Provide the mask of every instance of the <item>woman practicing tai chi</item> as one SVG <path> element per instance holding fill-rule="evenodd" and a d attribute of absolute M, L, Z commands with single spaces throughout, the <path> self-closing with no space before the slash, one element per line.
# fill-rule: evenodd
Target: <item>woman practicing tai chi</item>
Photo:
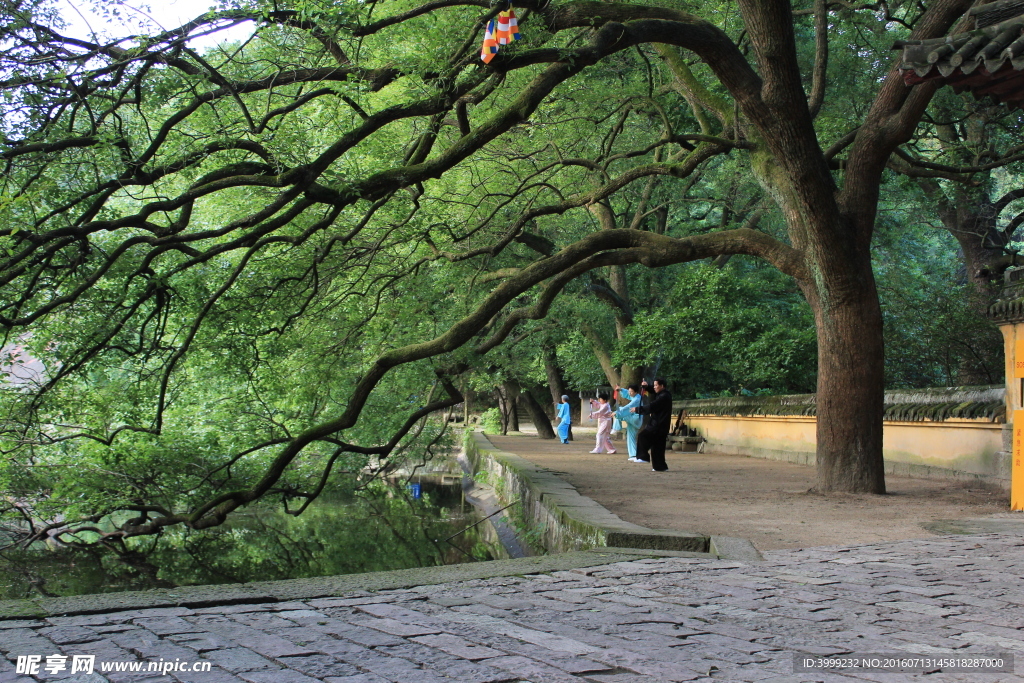
<path fill-rule="evenodd" d="M 616 384 L 615 391 L 626 403 L 614 411 L 614 419 L 626 423 L 626 437 L 628 457 L 629 462 L 643 462 L 637 458 L 637 436 L 643 421 L 643 416 L 633 413 L 629 410 L 640 405 L 642 398 L 639 389 L 636 385 L 631 385 L 626 389 L 622 389 Z"/>
<path fill-rule="evenodd" d="M 568 395 L 562 395 L 560 403 L 556 404 L 556 416 L 560 421 L 557 428 L 558 434 L 562 444 L 568 444 L 569 440 L 571 421 L 571 413 Z"/>
<path fill-rule="evenodd" d="M 590 417 L 597 420 L 598 426 L 596 441 L 596 448 L 590 453 L 601 453 L 604 447 L 608 453 L 614 454 L 616 451 L 610 439 L 610 435 L 613 418 L 611 407 L 608 402 L 608 394 L 600 393 L 596 402 L 591 398 L 591 404 L 592 410 Z"/>
<path fill-rule="evenodd" d="M 656 378 L 653 384 L 655 395 L 648 405 L 641 405 L 631 409 L 634 413 L 649 416 L 646 426 L 639 432 L 637 447 L 638 455 L 647 455 L 649 458 L 639 458 L 643 461 L 650 461 L 654 472 L 663 472 L 668 470 L 665 458 L 666 441 L 670 430 L 670 424 L 672 413 L 672 397 L 666 386 L 664 378 Z M 647 385 L 645 380 L 641 386 L 646 389 Z"/>

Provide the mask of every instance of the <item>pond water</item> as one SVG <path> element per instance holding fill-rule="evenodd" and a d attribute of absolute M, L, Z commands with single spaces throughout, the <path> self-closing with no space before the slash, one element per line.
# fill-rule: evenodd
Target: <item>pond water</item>
<path fill-rule="evenodd" d="M 131 552 L 118 554 L 101 549 L 80 550 L 36 544 L 29 549 L 0 551 L 0 599 L 73 595 L 187 585 L 229 583 L 336 575 L 497 559 L 506 556 L 489 522 L 473 525 L 483 517 L 464 497 L 460 476 L 436 475 L 412 478 L 420 487 L 420 498 L 404 479 L 376 483 L 362 490 L 337 491 L 320 497 L 299 518 L 284 513 L 278 505 L 251 506 L 220 527 L 197 532 L 177 528 L 156 539 L 133 539 Z"/>

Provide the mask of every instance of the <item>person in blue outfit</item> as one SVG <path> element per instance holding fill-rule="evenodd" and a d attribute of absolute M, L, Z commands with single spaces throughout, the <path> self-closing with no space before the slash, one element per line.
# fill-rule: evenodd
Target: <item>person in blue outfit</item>
<path fill-rule="evenodd" d="M 616 385 L 615 392 L 625 403 L 615 411 L 615 420 L 626 423 L 626 435 L 628 458 L 629 462 L 642 462 L 636 457 L 637 441 L 637 436 L 643 421 L 642 415 L 631 412 L 630 409 L 635 408 L 641 404 L 642 397 L 637 385 L 630 385 L 626 390 Z"/>
<path fill-rule="evenodd" d="M 556 416 L 560 421 L 557 427 L 557 431 L 562 444 L 569 444 L 569 433 L 571 422 L 571 416 L 569 398 L 566 394 L 561 397 L 561 402 L 556 405 Z"/>

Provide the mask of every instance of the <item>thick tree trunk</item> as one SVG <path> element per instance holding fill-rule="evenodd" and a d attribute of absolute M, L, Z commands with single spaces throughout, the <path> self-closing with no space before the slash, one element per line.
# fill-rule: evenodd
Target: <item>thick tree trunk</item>
<path fill-rule="evenodd" d="M 950 197 L 944 194 L 937 182 L 929 179 L 920 181 L 921 187 L 934 202 L 943 225 L 957 241 L 962 254 L 966 278 L 972 288 L 973 297 L 971 303 L 982 316 L 998 295 L 1000 289 L 992 284 L 1007 266 L 1007 258 L 1004 252 L 1008 239 L 997 226 L 999 209 L 989 196 L 987 189 L 966 189 L 954 187 Z"/>
<path fill-rule="evenodd" d="M 609 283 L 619 300 L 623 305 L 628 306 L 630 301 L 625 267 L 621 266 L 613 266 L 609 268 Z M 624 309 L 621 307 L 615 307 L 614 311 L 616 323 L 616 338 L 620 340 L 624 338 L 628 326 L 632 324 L 633 320 L 633 314 L 631 309 Z"/>
<path fill-rule="evenodd" d="M 519 388 L 513 384 L 504 384 L 503 391 L 508 409 L 508 417 L 509 429 L 515 432 L 519 431 Z"/>
<path fill-rule="evenodd" d="M 994 282 L 1001 280 L 999 276 L 1005 268 L 1006 257 L 1001 248 L 980 239 L 965 239 L 965 234 L 953 232 L 962 250 L 967 279 L 970 285 L 967 295 L 969 307 L 980 320 L 985 319 L 988 308 L 998 298 L 999 288 Z M 1002 337 L 994 325 L 981 327 L 975 336 L 965 341 L 973 353 L 963 355 L 957 371 L 957 381 L 962 385 L 975 385 L 1001 382 Z"/>
<path fill-rule="evenodd" d="M 606 346 L 599 333 L 591 326 L 585 322 L 581 322 L 581 331 L 591 344 L 595 355 L 610 386 L 621 385 L 620 374 L 613 364 L 610 350 Z"/>
<path fill-rule="evenodd" d="M 526 390 L 521 393 L 520 396 L 524 406 L 530 414 L 539 438 L 544 439 L 555 439 L 556 437 L 550 419 L 540 404 L 539 404 L 530 391 Z"/>
<path fill-rule="evenodd" d="M 621 367 L 620 381 L 623 388 L 625 388 L 631 385 L 639 385 L 642 378 L 642 368 L 632 366 L 624 363 Z"/>
<path fill-rule="evenodd" d="M 520 390 L 517 384 L 513 382 L 504 382 L 500 388 L 498 393 L 502 398 L 501 410 L 505 417 L 505 422 L 507 429 L 503 434 L 507 433 L 507 430 L 519 432 L 520 428 L 518 416 L 518 402 L 520 394 Z"/>
<path fill-rule="evenodd" d="M 544 362 L 547 379 L 548 387 L 550 391 L 553 405 L 561 402 L 561 396 L 567 394 L 562 375 L 561 370 L 557 363 L 557 358 L 554 349 L 549 346 L 544 348 Z"/>
<path fill-rule="evenodd" d="M 1000 276 L 1011 261 L 1003 251 L 1011 239 L 999 225 L 999 217 L 1009 203 L 1018 198 L 1019 190 L 1008 193 L 1001 199 L 992 200 L 992 183 L 986 183 L 979 187 L 962 187 L 954 183 L 946 191 L 933 179 L 921 179 L 919 184 L 934 204 L 943 225 L 957 241 L 963 261 L 964 277 L 970 286 L 967 292 L 967 304 L 979 320 L 984 320 L 988 308 L 998 296 Z M 1002 338 L 993 325 L 982 325 L 967 339 L 961 340 L 971 352 L 962 355 L 957 370 L 956 382 L 963 385 L 989 384 L 1000 381 L 1002 370 Z M 960 143 L 959 129 L 953 126 L 939 126 L 940 136 L 950 143 L 946 146 L 966 164 L 971 162 L 966 156 L 968 149 L 981 149 L 984 145 L 984 125 L 967 126 L 975 135 L 966 148 Z"/>
<path fill-rule="evenodd" d="M 501 435 L 507 435 L 510 428 L 510 421 L 515 411 L 511 405 L 511 401 L 505 386 L 496 386 L 494 392 L 497 399 L 501 430 Z"/>
<path fill-rule="evenodd" d="M 624 266 L 611 266 L 609 270 L 609 283 L 620 305 L 613 308 L 616 322 L 616 339 L 621 342 L 625 337 L 628 327 L 633 324 L 633 311 L 631 306 L 626 270 Z M 639 384 L 641 377 L 641 369 L 624 362 L 619 368 L 618 377 L 620 386 L 628 386 L 634 384 Z M 612 386 L 616 385 L 613 381 Z"/>
<path fill-rule="evenodd" d="M 822 294 L 821 288 L 807 297 L 817 320 L 818 337 L 817 422 L 817 491 L 822 492 L 839 491 L 884 494 L 885 488 L 882 449 L 882 427 L 884 411 L 884 357 L 881 311 L 869 262 L 865 267 L 857 268 L 855 276 L 843 278 L 848 284 L 844 287 L 833 286 Z M 846 263 L 847 273 L 853 268 Z"/>
<path fill-rule="evenodd" d="M 952 221 L 947 215 L 942 215 L 943 224 L 957 241 L 962 251 L 966 278 L 982 296 L 994 296 L 999 291 L 990 288 L 990 280 L 998 275 L 1001 261 L 1005 259 L 1003 237 L 995 228 L 994 218 L 984 214 L 992 212 L 991 203 L 987 203 L 971 212 L 958 206 Z"/>

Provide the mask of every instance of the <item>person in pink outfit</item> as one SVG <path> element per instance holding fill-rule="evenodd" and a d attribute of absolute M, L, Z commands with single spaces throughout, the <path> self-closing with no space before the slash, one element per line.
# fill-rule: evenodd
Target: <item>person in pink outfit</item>
<path fill-rule="evenodd" d="M 609 453 L 614 454 L 616 451 L 610 439 L 610 433 L 612 428 L 614 415 L 609 404 L 607 394 L 599 393 L 597 401 L 591 399 L 591 403 L 592 411 L 590 415 L 591 419 L 597 419 L 598 427 L 595 450 L 590 453 L 603 453 L 602 449 Z"/>

